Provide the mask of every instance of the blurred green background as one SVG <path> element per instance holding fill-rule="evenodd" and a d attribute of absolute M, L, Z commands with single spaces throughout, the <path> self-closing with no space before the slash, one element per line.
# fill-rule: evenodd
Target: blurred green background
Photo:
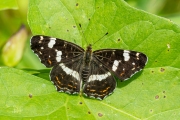
<path fill-rule="evenodd" d="M 2 2 L 1 1 L 0 10 L 0 52 L 1 50 L 0 57 L 0 66 L 8 66 L 17 68 L 22 69 L 26 68 L 35 69 L 44 69 L 45 67 L 41 64 L 39 60 L 35 55 L 30 49 L 30 39 L 32 35 L 29 27 L 27 21 L 28 0 L 7 0 Z M 135 7 L 135 8 L 143 10 L 153 14 L 167 18 L 179 25 L 180 25 L 180 0 L 125 0 L 129 5 Z"/>

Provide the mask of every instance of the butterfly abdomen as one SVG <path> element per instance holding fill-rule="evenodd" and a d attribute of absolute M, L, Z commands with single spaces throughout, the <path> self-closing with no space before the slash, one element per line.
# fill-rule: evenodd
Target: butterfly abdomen
<path fill-rule="evenodd" d="M 82 78 L 83 82 L 86 82 L 89 76 L 89 68 L 85 67 L 84 67 L 82 71 Z"/>

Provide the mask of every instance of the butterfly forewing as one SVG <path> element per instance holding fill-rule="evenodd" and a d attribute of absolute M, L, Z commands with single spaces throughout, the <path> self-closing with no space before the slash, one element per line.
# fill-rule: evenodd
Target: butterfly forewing
<path fill-rule="evenodd" d="M 133 51 L 124 50 L 116 49 L 101 49 L 103 50 L 98 50 L 93 52 L 94 56 L 104 65 L 116 76 L 121 80 L 125 80 L 129 78 L 137 72 L 144 68 L 145 65 L 147 61 L 147 56 L 144 54 L 139 52 Z"/>
<path fill-rule="evenodd" d="M 35 52 L 33 53 L 37 54 L 43 64 L 47 67 L 51 67 L 57 64 L 57 63 L 64 62 L 71 60 L 78 57 L 82 55 L 84 51 L 84 49 L 83 49 L 77 45 L 74 44 L 63 40 L 61 39 L 49 37 L 48 36 L 36 35 L 31 38 L 31 49 Z"/>

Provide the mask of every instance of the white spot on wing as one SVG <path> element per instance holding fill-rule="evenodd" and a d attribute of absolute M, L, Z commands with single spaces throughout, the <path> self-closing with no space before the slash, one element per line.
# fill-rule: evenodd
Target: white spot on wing
<path fill-rule="evenodd" d="M 130 69 L 133 70 L 135 70 L 135 68 Z"/>
<path fill-rule="evenodd" d="M 105 79 L 112 74 L 109 73 L 111 72 L 107 72 L 107 73 L 99 75 L 91 75 L 88 80 L 88 82 L 92 81 L 97 80 L 101 81 Z"/>
<path fill-rule="evenodd" d="M 41 47 L 41 49 L 44 49 L 44 47 Z"/>
<path fill-rule="evenodd" d="M 43 40 L 43 36 L 40 36 L 40 40 Z"/>
<path fill-rule="evenodd" d="M 136 56 L 139 57 L 139 54 L 141 53 L 136 53 Z"/>
<path fill-rule="evenodd" d="M 124 61 L 128 61 L 130 59 L 129 52 L 130 51 L 124 50 L 123 57 L 124 55 Z"/>
<path fill-rule="evenodd" d="M 39 43 L 42 43 L 43 37 L 44 36 L 40 36 L 40 40 Z"/>
<path fill-rule="evenodd" d="M 57 62 L 60 62 L 61 61 L 61 57 L 62 53 L 61 51 L 55 51 L 57 52 L 56 57 Z"/>
<path fill-rule="evenodd" d="M 40 53 L 42 55 L 41 51 L 39 51 L 39 55 Z"/>
<path fill-rule="evenodd" d="M 112 69 L 114 71 L 116 71 L 119 64 L 119 62 L 122 62 L 119 60 L 120 61 L 116 60 L 115 60 L 113 64 Z"/>
<path fill-rule="evenodd" d="M 80 77 L 79 73 L 67 67 L 62 63 L 60 64 L 59 64 L 65 73 L 72 76 L 78 80 L 80 81 Z"/>
<path fill-rule="evenodd" d="M 139 54 L 141 53 L 136 53 L 137 60 L 139 60 Z"/>
<path fill-rule="evenodd" d="M 56 38 L 50 38 L 50 42 L 48 43 L 48 47 L 51 48 L 54 46 Z"/>

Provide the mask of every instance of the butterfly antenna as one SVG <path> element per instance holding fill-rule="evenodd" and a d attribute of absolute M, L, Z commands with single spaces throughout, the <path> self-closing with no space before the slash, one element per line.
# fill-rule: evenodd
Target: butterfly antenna
<path fill-rule="evenodd" d="M 87 44 L 88 44 L 87 40 L 85 36 L 80 23 L 79 24 L 80 28 L 83 36 Z"/>
<path fill-rule="evenodd" d="M 108 32 L 106 33 L 100 38 L 92 44 L 92 46 L 103 38 L 107 35 L 108 35 Z"/>

